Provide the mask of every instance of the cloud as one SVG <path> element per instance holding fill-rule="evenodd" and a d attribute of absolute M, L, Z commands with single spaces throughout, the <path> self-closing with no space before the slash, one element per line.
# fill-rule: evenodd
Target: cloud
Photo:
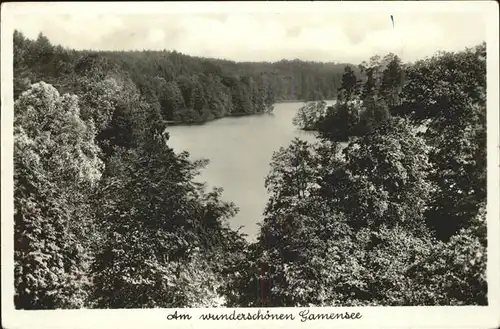
<path fill-rule="evenodd" d="M 161 29 L 156 28 L 149 30 L 149 42 L 155 43 L 164 41 L 165 36 L 165 32 Z"/>
<path fill-rule="evenodd" d="M 273 61 L 298 58 L 304 60 L 345 62 L 358 63 L 376 54 L 398 53 L 406 62 L 431 55 L 438 50 L 459 50 L 482 42 L 486 39 L 484 19 L 479 13 L 451 12 L 432 13 L 414 12 L 394 13 L 394 29 L 390 18 L 391 12 L 376 11 L 372 13 L 364 12 L 343 12 L 305 13 L 295 12 L 273 13 L 172 13 L 151 14 L 68 13 L 25 14 L 16 16 L 16 28 L 33 39 L 41 31 L 54 43 L 77 49 L 101 49 L 106 50 L 139 49 L 173 49 L 191 55 L 224 58 L 240 61 Z"/>
<path fill-rule="evenodd" d="M 302 28 L 297 26 L 292 27 L 288 28 L 286 32 L 286 36 L 289 38 L 295 38 L 301 34 L 302 30 Z"/>

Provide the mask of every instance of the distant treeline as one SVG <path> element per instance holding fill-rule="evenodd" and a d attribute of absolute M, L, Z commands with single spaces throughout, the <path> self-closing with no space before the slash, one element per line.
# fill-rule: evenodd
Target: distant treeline
<path fill-rule="evenodd" d="M 336 91 L 340 85 L 341 75 L 344 69 L 345 64 L 307 62 L 296 60 L 292 61 L 284 60 L 275 63 L 259 62 L 236 63 L 232 61 L 189 56 L 173 51 L 77 51 L 54 45 L 41 33 L 35 41 L 26 38 L 17 30 L 14 34 L 14 65 L 15 75 L 14 88 L 16 97 L 33 82 L 44 81 L 51 84 L 61 92 L 75 92 L 79 95 L 91 81 L 105 80 L 137 90 L 145 102 L 158 108 L 163 118 L 168 121 L 192 123 L 204 122 L 230 115 L 246 115 L 271 111 L 275 102 L 300 99 L 307 100 L 331 99 L 336 97 Z"/>

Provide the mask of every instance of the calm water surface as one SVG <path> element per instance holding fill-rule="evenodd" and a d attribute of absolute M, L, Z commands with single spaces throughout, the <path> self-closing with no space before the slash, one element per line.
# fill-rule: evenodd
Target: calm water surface
<path fill-rule="evenodd" d="M 293 138 L 297 137 L 311 142 L 315 140 L 314 133 L 301 131 L 295 128 L 291 122 L 298 109 L 305 103 L 283 103 L 275 104 L 274 113 L 253 116 L 224 118 L 203 125 L 193 126 L 177 126 L 169 127 L 170 136 L 169 145 L 177 152 L 188 151 L 193 159 L 205 158 L 210 160 L 209 165 L 202 172 L 198 180 L 207 182 L 208 187 L 220 187 L 224 188 L 223 199 L 227 201 L 233 201 L 239 208 L 238 214 L 229 221 L 234 229 L 243 226 L 242 230 L 247 234 L 249 239 L 253 240 L 258 232 L 258 224 L 262 219 L 265 206 L 268 199 L 268 195 L 264 185 L 264 180 L 270 169 L 269 165 L 273 152 L 289 145 Z"/>

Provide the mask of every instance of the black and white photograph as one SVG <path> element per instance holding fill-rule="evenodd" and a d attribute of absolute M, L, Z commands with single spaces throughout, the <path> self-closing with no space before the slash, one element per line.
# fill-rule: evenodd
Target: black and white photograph
<path fill-rule="evenodd" d="M 101 312 L 165 309 L 163 326 L 192 326 L 187 319 L 216 324 L 226 320 L 259 321 L 261 326 L 290 326 L 291 321 L 312 326 L 355 324 L 356 318 L 374 326 L 376 309 L 388 317 L 392 308 L 407 312 L 448 307 L 454 327 L 469 308 L 479 313 L 461 325 L 465 328 L 500 325 L 500 317 L 491 309 L 499 306 L 499 260 L 498 7 L 487 1 L 451 1 L 432 11 L 432 1 L 404 2 L 337 3 L 299 2 L 229 2 L 216 2 L 100 3 L 10 3 L 2 9 L 2 306 L 11 309 L 10 329 L 17 311 L 25 317 L 45 311 Z M 402 321 L 432 321 L 422 314 Z M 141 328 L 141 315 L 125 325 Z M 50 313 L 55 324 L 59 313 Z"/>

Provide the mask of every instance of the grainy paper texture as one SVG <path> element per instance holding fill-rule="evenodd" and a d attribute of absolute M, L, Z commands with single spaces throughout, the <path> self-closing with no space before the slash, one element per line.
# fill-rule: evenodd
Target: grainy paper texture
<path fill-rule="evenodd" d="M 499 226 L 498 5 L 483 1 L 429 2 L 308 2 L 8 3 L 2 5 L 2 325 L 7 328 L 212 327 L 299 327 L 310 326 L 491 328 L 500 326 Z"/>

